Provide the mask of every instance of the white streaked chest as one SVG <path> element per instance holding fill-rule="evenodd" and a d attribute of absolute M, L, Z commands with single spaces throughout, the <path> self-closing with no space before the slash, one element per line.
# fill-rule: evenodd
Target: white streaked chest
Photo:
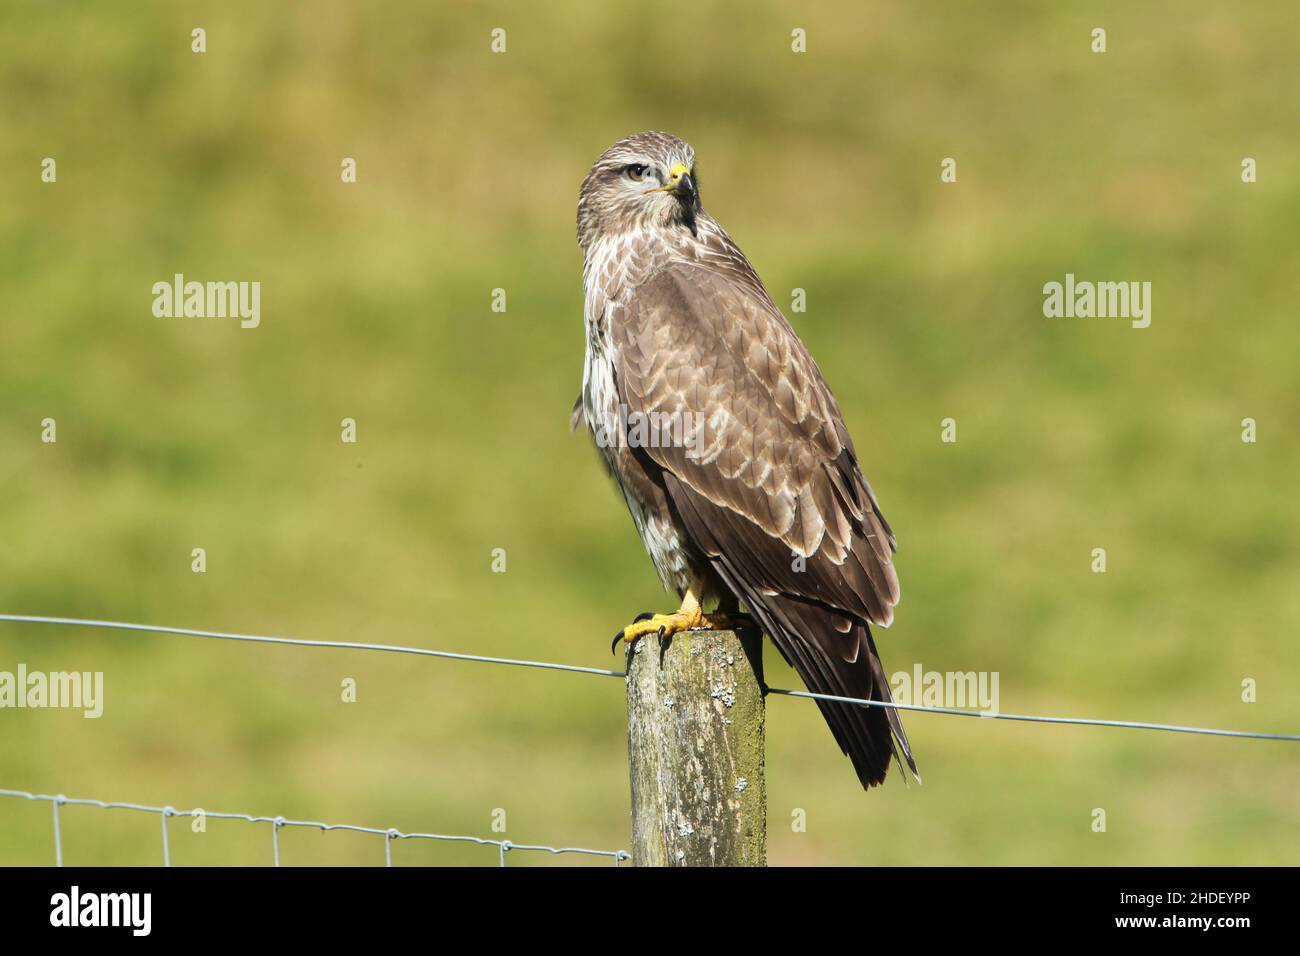
<path fill-rule="evenodd" d="M 681 592 L 691 580 L 679 529 L 675 526 L 662 501 L 642 500 L 636 488 L 646 491 L 645 484 L 627 480 L 626 469 L 636 468 L 623 442 L 628 410 L 620 410 L 620 400 L 615 378 L 615 358 L 611 325 L 636 288 L 668 260 L 670 252 L 666 245 L 649 242 L 644 235 L 599 242 L 588 257 L 584 271 L 585 298 L 584 315 L 586 339 L 582 394 L 583 415 L 611 472 L 619 486 L 635 524 L 665 588 Z"/>
<path fill-rule="evenodd" d="M 584 320 L 586 335 L 583 383 L 583 407 L 588 426 L 596 437 L 606 458 L 612 462 L 614 449 L 605 439 L 616 435 L 619 424 L 619 401 L 614 375 L 614 360 L 611 330 L 612 312 L 632 294 L 639 279 L 637 264 L 644 256 L 637 251 L 644 248 L 645 236 L 635 235 L 600 240 L 589 254 L 584 265 Z"/>

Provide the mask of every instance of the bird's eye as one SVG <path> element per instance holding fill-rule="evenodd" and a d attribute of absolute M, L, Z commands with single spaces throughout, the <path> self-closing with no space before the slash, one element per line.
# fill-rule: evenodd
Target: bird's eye
<path fill-rule="evenodd" d="M 649 169 L 648 165 L 642 164 L 629 164 L 624 167 L 624 174 L 630 179 L 636 182 L 643 181 Z"/>

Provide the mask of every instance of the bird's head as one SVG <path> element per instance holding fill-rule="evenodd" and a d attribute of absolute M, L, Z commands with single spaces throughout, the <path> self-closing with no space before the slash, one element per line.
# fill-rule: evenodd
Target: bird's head
<path fill-rule="evenodd" d="M 589 249 L 598 239 L 648 227 L 694 229 L 696 216 L 701 211 L 693 150 L 690 145 L 673 135 L 660 132 L 644 132 L 624 138 L 606 149 L 596 161 L 582 184 L 578 205 L 578 240 L 584 249 Z"/>

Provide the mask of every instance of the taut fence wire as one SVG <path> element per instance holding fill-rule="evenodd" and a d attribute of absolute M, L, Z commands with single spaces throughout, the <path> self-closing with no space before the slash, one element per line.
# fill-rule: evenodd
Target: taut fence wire
<path fill-rule="evenodd" d="M 86 619 L 25 615 L 0 614 L 0 621 L 121 630 L 290 646 L 390 652 L 462 661 L 514 666 L 623 678 L 626 672 L 564 664 L 494 657 L 384 644 L 312 640 Z M 924 713 L 1049 724 L 1109 727 L 1240 738 L 1300 742 L 1300 734 L 1289 734 L 1209 728 L 1149 722 L 1094 718 L 1016 714 L 881 701 L 769 687 L 765 693 L 804 699 L 823 700 Z"/>
<path fill-rule="evenodd" d="M 273 864 L 280 866 L 279 831 L 287 826 L 322 830 L 346 830 L 384 837 L 384 865 L 392 866 L 392 845 L 395 840 L 427 840 L 471 843 L 497 847 L 499 866 L 505 866 L 507 852 L 522 851 L 585 855 L 610 858 L 615 866 L 631 857 L 626 851 L 521 844 L 472 836 L 403 832 L 397 829 L 326 823 L 237 813 L 190 810 L 34 793 L 18 790 L 0 789 L 1 796 L 51 803 L 56 866 L 63 866 L 60 807 L 87 806 L 108 810 L 122 809 L 159 815 L 163 866 L 172 865 L 167 826 L 170 817 L 192 817 L 202 813 L 205 817 L 271 825 Z M 620 671 L 548 662 L 503 658 L 386 644 L 313 640 L 99 620 L 31 615 L 0 614 L 0 622 L 70 626 L 287 646 L 398 653 L 451 660 L 531 668 L 619 678 L 627 677 Z M 881 701 L 770 687 L 765 693 L 802 699 L 823 700 L 924 713 L 1060 725 L 1081 725 L 1278 741 L 1300 742 L 1300 735 L 1211 728 L 1126 720 L 1005 713 Z"/>

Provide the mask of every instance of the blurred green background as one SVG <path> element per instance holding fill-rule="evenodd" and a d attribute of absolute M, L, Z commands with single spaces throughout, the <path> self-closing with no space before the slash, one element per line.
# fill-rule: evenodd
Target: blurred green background
<path fill-rule="evenodd" d="M 1300 727 L 1297 254 L 1300 250 L 1300 71 L 1294 3 L 835 3 L 615 4 L 155 2 L 121 5 L 10 0 L 0 21 L 0 612 L 92 617 L 331 640 L 363 640 L 617 668 L 608 639 L 635 612 L 672 606 L 585 437 L 566 430 L 582 371 L 582 288 L 573 221 L 578 182 L 606 144 L 642 128 L 670 129 L 695 145 L 705 202 L 746 251 L 779 303 L 806 288 L 808 312 L 791 316 L 833 385 L 897 538 L 904 602 L 879 641 L 887 669 L 998 670 L 1003 710 L 1295 732 Z M 104 670 L 106 715 L 0 710 L 0 787 L 487 837 L 500 807 L 512 842 L 626 848 L 629 818 L 623 689 L 612 679 L 379 655 L 0 623 L 0 669 Z M 770 861 L 779 864 L 1295 864 L 1300 843 L 1300 750 L 1293 744 L 911 715 L 906 722 L 926 783 L 862 792 L 811 703 L 778 697 L 769 702 Z M 67 863 L 158 863 L 157 819 L 69 807 L 62 837 Z M 1044 319 L 1041 287 L 1070 271 L 1082 279 L 1152 281 L 1153 325 L 1139 332 L 1120 319 Z M 262 323 L 153 318 L 151 285 L 179 271 L 191 279 L 261 281 Z M 202 837 L 172 825 L 175 863 L 268 863 L 267 828 L 214 821 Z M 0 864 L 50 862 L 49 805 L 0 800 Z M 382 863 L 375 837 L 290 831 L 281 838 L 285 863 Z M 495 864 L 490 848 L 402 843 L 396 863 Z M 773 652 L 769 682 L 800 686 Z M 1107 548 L 1109 573 L 1090 573 L 1092 548 Z M 342 158 L 358 160 L 359 183 L 340 183 Z M 357 419 L 359 443 L 340 442 L 341 418 Z M 1259 443 L 1240 441 L 1242 418 L 1258 419 Z M 1259 182 L 1241 183 L 1242 157 L 1258 160 Z M 1108 29 L 1108 53 L 1089 52 L 1095 26 Z M 938 181 L 945 156 L 958 159 L 958 182 Z M 958 420 L 958 443 L 939 442 L 944 417 Z M 190 53 L 192 28 L 206 28 L 208 53 Z M 58 183 L 40 182 L 42 158 L 57 159 Z M 57 444 L 39 442 L 43 418 L 57 419 Z M 493 27 L 507 30 L 507 53 L 488 51 Z M 192 548 L 207 549 L 207 574 L 190 572 Z M 807 54 L 790 52 L 792 28 L 807 30 Z M 345 677 L 358 681 L 358 703 L 339 702 Z M 512 864 L 587 863 L 515 854 Z M 506 549 L 508 573 L 491 573 L 492 549 Z M 1092 808 L 1107 810 L 1107 833 L 1091 832 Z M 1240 701 L 1246 677 L 1258 680 L 1258 703 Z M 508 312 L 489 310 L 496 287 L 507 289 Z"/>

